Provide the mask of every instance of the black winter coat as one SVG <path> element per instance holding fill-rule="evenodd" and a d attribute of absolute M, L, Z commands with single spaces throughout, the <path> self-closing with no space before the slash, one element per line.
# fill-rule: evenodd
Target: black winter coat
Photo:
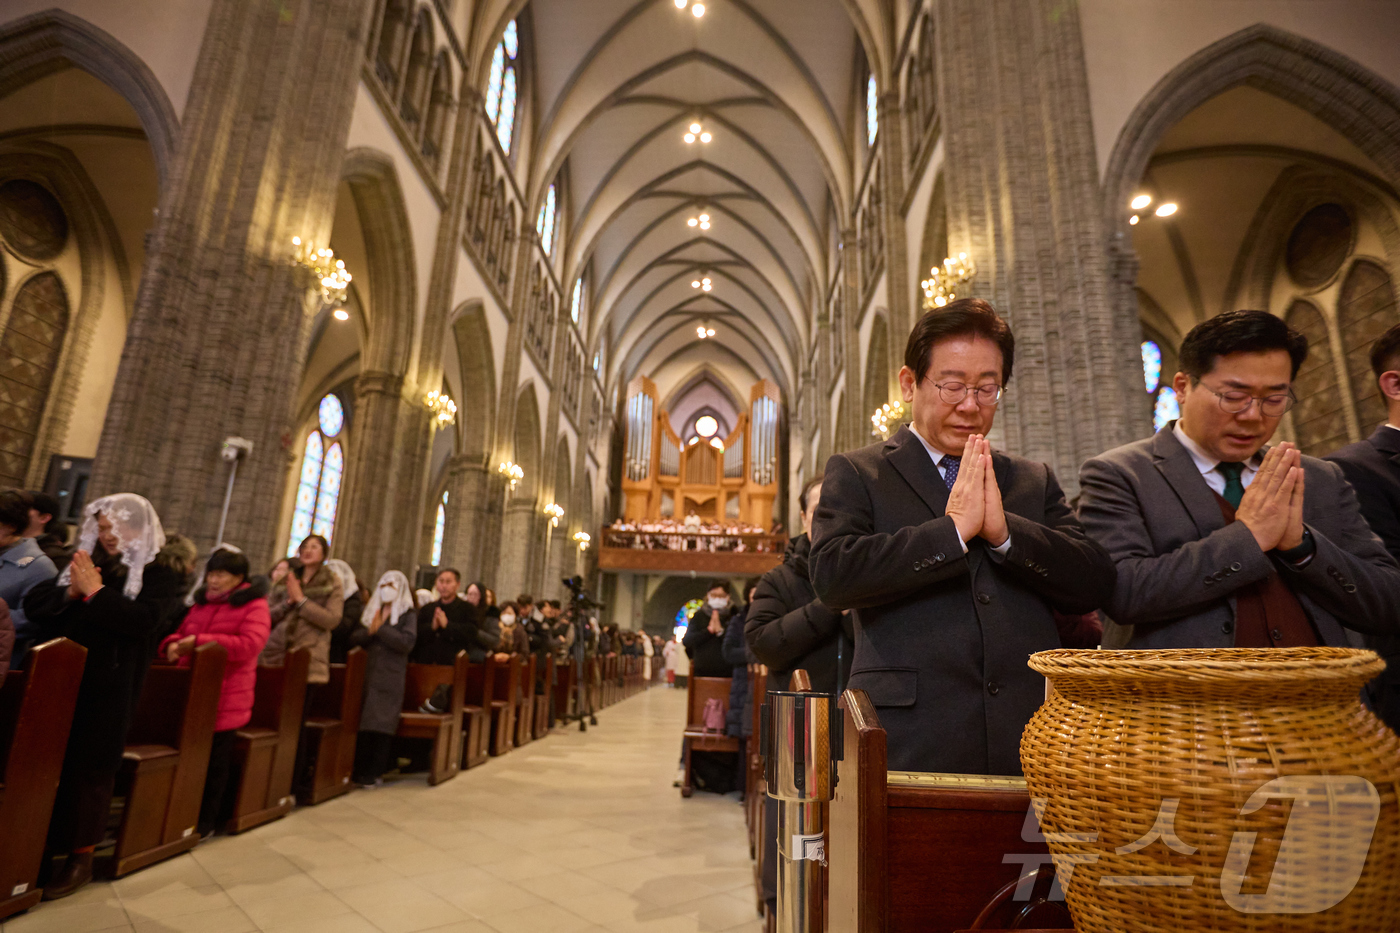
<path fill-rule="evenodd" d="M 756 661 L 745 644 L 744 633 L 748 606 L 736 612 L 726 626 L 722 644 L 722 651 L 726 662 L 732 666 L 732 680 L 728 708 L 726 712 L 726 734 L 735 737 L 746 737 L 752 733 L 752 694 L 748 669 L 748 664 Z"/>
<path fill-rule="evenodd" d="M 88 600 L 67 600 L 67 587 L 52 581 L 36 586 L 24 599 L 25 615 L 41 629 L 40 642 L 66 636 L 88 649 L 70 733 L 65 762 L 87 770 L 115 769 L 121 760 L 125 740 L 160 633 L 173 630 L 185 611 L 184 600 L 191 578 L 156 560 L 144 567 L 142 589 L 133 600 L 122 595 L 127 569 L 98 546 L 93 558 L 101 573 L 103 587 Z"/>
<path fill-rule="evenodd" d="M 843 614 L 825 606 L 817 597 L 809 578 L 810 538 L 804 534 L 790 540 L 782 564 L 762 576 L 747 614 L 745 638 L 754 655 L 769 668 L 769 690 L 788 690 L 790 673 L 800 668 L 808 672 L 815 692 L 835 693 L 838 686 L 838 642 L 843 630 Z"/>
<path fill-rule="evenodd" d="M 690 677 L 732 677 L 732 667 L 725 659 L 723 653 L 723 633 L 717 635 L 709 632 L 708 627 L 712 610 L 707 604 L 696 611 L 690 620 L 682 643 L 691 661 Z M 719 614 L 721 626 L 725 626 L 738 610 L 732 603 Z"/>

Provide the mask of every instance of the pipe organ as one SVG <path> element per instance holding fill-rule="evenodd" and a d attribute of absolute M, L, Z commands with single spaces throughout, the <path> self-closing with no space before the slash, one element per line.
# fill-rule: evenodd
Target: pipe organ
<path fill-rule="evenodd" d="M 629 383 L 625 407 L 626 433 L 623 485 L 625 500 L 623 516 L 628 522 L 668 519 L 681 520 L 693 513 L 706 523 L 740 522 L 768 529 L 773 520 L 773 503 L 778 493 L 780 395 L 776 384 L 764 379 L 752 387 L 747 411 L 740 414 L 735 428 L 716 445 L 700 438 L 684 444 L 659 403 L 654 382 L 640 375 Z"/>

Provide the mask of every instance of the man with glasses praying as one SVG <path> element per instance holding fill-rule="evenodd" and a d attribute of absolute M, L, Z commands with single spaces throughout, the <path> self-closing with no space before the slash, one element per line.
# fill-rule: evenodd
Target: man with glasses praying
<path fill-rule="evenodd" d="M 1266 311 L 1227 312 L 1193 327 L 1179 350 L 1181 371 L 1173 377 L 1182 415 L 1154 436 L 1105 453 L 1082 466 L 1080 516 L 1090 534 L 1106 548 L 1118 566 L 1117 584 L 1107 610 L 1104 647 L 1136 648 L 1345 646 L 1360 641 L 1356 633 L 1383 635 L 1400 631 L 1400 569 L 1361 516 L 1356 495 L 1336 465 L 1304 455 L 1289 441 L 1267 447 L 1294 400 L 1293 383 L 1309 351 L 1306 337 Z"/>
<path fill-rule="evenodd" d="M 1078 616 L 1100 607 L 1112 592 L 1115 571 L 1107 554 L 1085 534 L 1048 466 L 993 450 L 987 439 L 1014 363 L 1014 338 L 1008 325 L 985 300 L 963 298 L 922 316 L 909 337 L 899 381 L 904 401 L 912 405 L 912 420 L 885 442 L 832 456 L 825 466 L 822 496 L 813 517 L 810 576 L 821 602 L 832 610 L 855 609 L 855 643 L 849 687 L 866 690 L 887 732 L 889 768 L 897 770 L 1020 775 L 1018 747 L 1024 726 L 1044 699 L 1044 681 L 1025 664 L 1030 653 L 1061 646 L 1052 609 Z"/>

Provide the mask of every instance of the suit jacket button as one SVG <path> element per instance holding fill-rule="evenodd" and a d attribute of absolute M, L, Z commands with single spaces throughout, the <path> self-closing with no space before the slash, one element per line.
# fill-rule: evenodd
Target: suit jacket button
<path fill-rule="evenodd" d="M 1226 621 L 1221 628 L 1223 634 L 1232 634 L 1234 630 L 1234 625 L 1233 621 Z"/>
<path fill-rule="evenodd" d="M 1233 562 L 1229 568 L 1230 571 L 1236 573 L 1240 572 L 1242 569 L 1242 565 L 1238 562 Z"/>
<path fill-rule="evenodd" d="M 913 566 L 913 569 L 916 573 L 922 569 L 922 562 L 916 561 Z"/>
<path fill-rule="evenodd" d="M 945 554 L 941 552 L 935 555 L 935 560 L 939 562 L 943 561 L 945 558 Z"/>
<path fill-rule="evenodd" d="M 985 605 L 990 603 L 992 598 L 988 593 L 978 593 L 976 596 L 977 601 L 981 604 Z"/>
<path fill-rule="evenodd" d="M 1282 633 L 1279 628 L 1275 628 L 1270 631 L 1270 636 L 1273 641 L 1281 641 L 1283 637 Z"/>
<path fill-rule="evenodd" d="M 1353 584 L 1347 583 L 1343 585 L 1343 590 L 1349 594 L 1355 593 L 1357 591 L 1357 587 Z"/>
<path fill-rule="evenodd" d="M 1213 585 L 1215 581 L 1213 576 L 1208 576 L 1203 581 L 1205 586 Z"/>
<path fill-rule="evenodd" d="M 987 684 L 987 690 L 990 695 L 995 696 L 1000 692 L 1000 684 L 994 681 L 989 681 Z"/>

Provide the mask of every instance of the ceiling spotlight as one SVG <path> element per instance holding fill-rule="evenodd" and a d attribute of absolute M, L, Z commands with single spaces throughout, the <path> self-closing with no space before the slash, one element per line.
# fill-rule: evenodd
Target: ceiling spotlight
<path fill-rule="evenodd" d="M 705 13 L 705 4 L 696 2 L 692 5 L 691 10 L 692 14 L 697 18 L 703 17 Z"/>
<path fill-rule="evenodd" d="M 686 144 L 693 144 L 698 138 L 701 143 L 708 143 L 713 139 L 712 134 L 704 130 L 702 126 L 699 122 L 692 122 L 683 137 Z"/>
<path fill-rule="evenodd" d="M 702 143 L 707 143 L 711 141 L 712 135 L 708 132 L 702 132 L 699 138 Z"/>
<path fill-rule="evenodd" d="M 1130 203 L 1130 207 L 1134 210 L 1141 210 L 1150 205 L 1153 199 L 1151 195 L 1147 194 L 1141 194 L 1134 197 Z"/>
<path fill-rule="evenodd" d="M 1130 216 L 1129 223 L 1131 225 L 1136 225 L 1140 222 L 1140 218 L 1137 214 Z"/>
<path fill-rule="evenodd" d="M 715 330 L 702 324 L 702 325 L 697 326 L 696 331 L 698 339 L 705 339 L 715 337 Z"/>
<path fill-rule="evenodd" d="M 681 9 L 685 9 L 687 4 L 688 0 L 674 0 L 676 8 Z"/>
<path fill-rule="evenodd" d="M 689 127 L 689 131 L 693 133 L 698 133 L 702 130 L 701 124 L 697 123 L 692 123 Z"/>
<path fill-rule="evenodd" d="M 691 133 L 686 133 L 683 138 L 686 143 L 689 144 L 693 143 L 696 139 L 695 134 Z"/>
<path fill-rule="evenodd" d="M 701 230 L 708 230 L 711 226 L 711 219 L 709 213 L 702 213 L 695 217 L 688 218 L 687 225 L 692 228 L 698 227 Z"/>
<path fill-rule="evenodd" d="M 339 321 L 345 321 L 349 320 L 350 314 L 343 308 L 336 308 L 332 313 L 334 318 Z"/>
<path fill-rule="evenodd" d="M 692 281 L 691 286 L 693 288 L 701 288 L 701 281 L 697 279 Z"/>
<path fill-rule="evenodd" d="M 1165 217 L 1170 216 L 1176 213 L 1178 209 L 1178 204 L 1171 202 L 1167 202 L 1160 205 L 1154 212 L 1158 217 Z"/>
<path fill-rule="evenodd" d="M 712 287 L 712 279 L 707 274 L 691 282 L 691 287 L 699 289 L 705 292 L 711 291 Z"/>

